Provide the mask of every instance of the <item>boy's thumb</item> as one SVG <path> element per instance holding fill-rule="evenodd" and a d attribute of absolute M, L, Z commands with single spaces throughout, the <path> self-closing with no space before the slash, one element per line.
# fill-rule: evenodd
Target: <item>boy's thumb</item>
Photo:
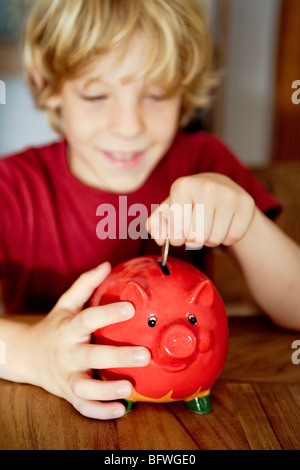
<path fill-rule="evenodd" d="M 83 307 L 85 303 L 89 300 L 94 291 L 99 285 L 107 276 L 111 272 L 111 267 L 110 263 L 106 262 L 96 268 L 82 274 L 65 293 L 61 296 L 56 305 L 55 308 L 61 308 L 66 309 L 71 311 L 75 314 L 79 312 Z"/>

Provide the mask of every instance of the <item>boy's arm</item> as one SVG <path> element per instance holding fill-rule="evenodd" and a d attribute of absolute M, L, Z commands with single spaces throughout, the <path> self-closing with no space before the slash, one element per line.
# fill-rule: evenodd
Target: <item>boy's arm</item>
<path fill-rule="evenodd" d="M 247 232 L 243 238 L 228 248 L 237 260 L 244 274 L 255 299 L 259 305 L 271 319 L 274 323 L 282 327 L 300 331 L 300 247 L 294 242 L 275 224 L 256 208 L 255 214 Z"/>
<path fill-rule="evenodd" d="M 199 248 L 203 246 L 212 247 L 224 245 L 232 252 L 237 259 L 245 275 L 249 285 L 257 302 L 269 317 L 279 326 L 300 331 L 300 248 L 256 207 L 253 198 L 241 187 L 224 175 L 212 173 L 203 173 L 178 179 L 172 185 L 169 196 L 151 215 L 147 222 L 148 230 L 159 245 L 163 244 L 168 233 L 172 245 L 179 246 L 185 243 L 193 248 Z M 199 212 L 198 203 L 203 206 L 204 216 L 200 225 L 200 230 L 193 230 L 193 226 L 197 227 L 197 219 Z M 170 210 L 177 205 L 181 205 L 184 216 Z"/>
<path fill-rule="evenodd" d="M 0 318 L 0 336 L 1 346 L 0 369 L 0 378 L 17 382 L 26 383 L 31 383 L 28 364 L 28 354 L 29 350 L 26 346 L 26 341 L 30 327 L 31 326 L 21 322 Z"/>

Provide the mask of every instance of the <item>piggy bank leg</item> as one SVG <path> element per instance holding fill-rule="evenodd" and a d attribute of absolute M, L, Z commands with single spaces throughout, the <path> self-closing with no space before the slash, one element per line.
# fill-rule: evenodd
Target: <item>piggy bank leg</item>
<path fill-rule="evenodd" d="M 206 396 L 195 398 L 193 400 L 185 402 L 188 407 L 193 411 L 198 414 L 205 414 L 210 412 L 212 408 L 211 399 L 210 400 L 210 395 L 206 395 Z"/>
<path fill-rule="evenodd" d="M 126 410 L 125 414 L 127 414 L 131 411 L 134 404 L 134 402 L 130 400 L 126 399 L 125 399 L 121 401 L 124 405 Z"/>

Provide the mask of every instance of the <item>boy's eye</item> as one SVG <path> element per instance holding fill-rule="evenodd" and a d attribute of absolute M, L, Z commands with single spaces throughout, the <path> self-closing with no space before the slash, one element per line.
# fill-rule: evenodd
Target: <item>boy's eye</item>
<path fill-rule="evenodd" d="M 154 101 L 161 101 L 165 99 L 165 95 L 161 94 L 147 94 L 146 97 Z"/>
<path fill-rule="evenodd" d="M 87 96 L 81 95 L 84 100 L 93 102 L 102 101 L 108 98 L 108 96 L 106 95 L 89 96 Z"/>

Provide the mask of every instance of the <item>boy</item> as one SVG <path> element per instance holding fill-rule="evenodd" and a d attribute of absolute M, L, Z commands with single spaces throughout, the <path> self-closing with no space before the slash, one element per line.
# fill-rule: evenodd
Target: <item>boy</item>
<path fill-rule="evenodd" d="M 66 140 L 38 149 L 31 149 L 0 162 L 0 195 L 2 218 L 0 254 L 1 272 L 7 309 L 16 312 L 51 311 L 43 320 L 33 326 L 0 319 L 1 340 L 6 346 L 6 364 L 0 366 L 0 376 L 5 379 L 34 384 L 68 400 L 83 415 L 99 419 L 108 419 L 123 416 L 125 408 L 115 400 L 128 397 L 133 389 L 128 381 L 103 382 L 92 379 L 92 368 L 141 367 L 149 364 L 150 352 L 142 347 L 113 347 L 90 345 L 91 332 L 106 325 L 122 321 L 134 315 L 133 306 L 126 302 L 94 308 L 84 308 L 94 290 L 110 271 L 110 265 L 145 252 L 162 245 L 167 234 L 178 252 L 185 244 L 192 248 L 225 245 L 238 260 L 258 303 L 274 322 L 284 327 L 300 330 L 300 307 L 298 274 L 300 270 L 299 248 L 263 214 L 278 211 L 279 206 L 218 140 L 204 133 L 186 134 L 177 130 L 188 122 L 194 107 L 205 101 L 211 49 L 204 13 L 198 0 L 113 0 L 38 0 L 28 22 L 25 40 L 25 61 L 29 80 L 36 103 L 48 113 L 52 125 Z M 146 222 L 153 240 L 111 239 L 100 240 L 96 236 L 97 208 L 103 204 L 113 204 L 118 209 L 119 195 L 126 195 L 128 206 L 139 203 L 150 209 L 151 204 L 162 204 Z M 168 220 L 167 206 L 188 204 L 187 225 L 176 216 L 171 226 L 159 224 L 160 214 L 164 207 L 163 221 Z M 204 205 L 204 233 L 193 234 L 191 229 L 198 203 Z"/>

